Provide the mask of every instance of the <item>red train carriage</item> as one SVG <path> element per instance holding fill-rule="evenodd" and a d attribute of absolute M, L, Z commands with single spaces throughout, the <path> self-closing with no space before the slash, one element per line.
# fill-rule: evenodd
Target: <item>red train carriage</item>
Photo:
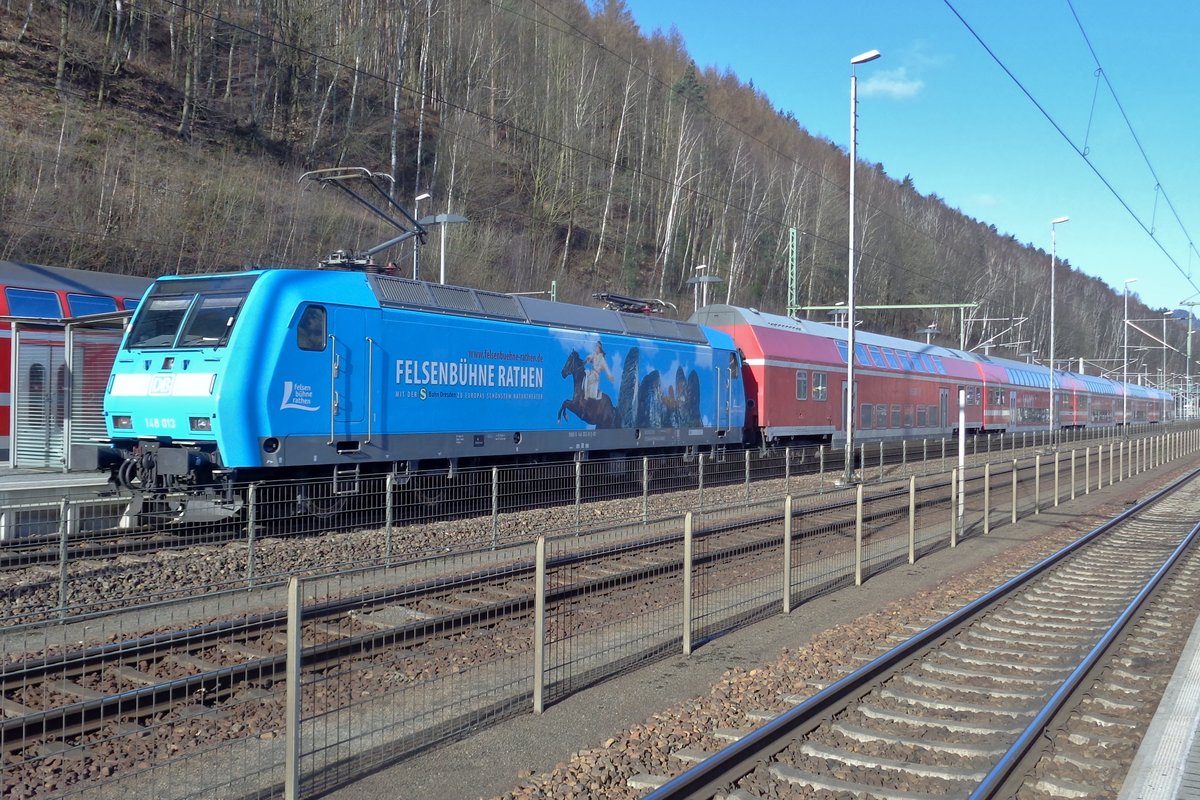
<path fill-rule="evenodd" d="M 0 342 L 0 463 L 19 466 L 14 450 L 13 431 L 20 430 L 33 466 L 61 466 L 64 447 L 63 431 L 68 418 L 68 397 L 73 389 L 77 396 L 102 396 L 117 343 L 115 336 L 86 332 L 76 337 L 83 367 L 68 381 L 66 366 L 64 320 L 132 309 L 150 282 L 144 278 L 4 261 L 0 263 Z M 104 422 L 97 411 L 95 422 L 102 432 Z M 14 353 L 14 341 L 19 341 L 20 353 Z"/>
<path fill-rule="evenodd" d="M 845 329 L 732 306 L 716 305 L 700 309 L 692 320 L 728 332 L 742 351 L 748 398 L 748 426 L 755 426 L 765 443 L 844 441 L 844 395 L 847 347 Z M 966 426 L 969 432 L 984 429 L 984 379 L 1003 381 L 1003 369 L 983 370 L 977 357 L 933 345 L 926 345 L 871 333 L 856 333 L 856 429 L 861 439 L 919 438 L 948 436 L 958 427 L 957 394 L 961 387 L 966 395 Z"/>

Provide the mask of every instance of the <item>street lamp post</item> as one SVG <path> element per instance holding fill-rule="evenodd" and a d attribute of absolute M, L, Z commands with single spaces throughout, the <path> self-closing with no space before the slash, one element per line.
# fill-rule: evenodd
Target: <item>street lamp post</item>
<path fill-rule="evenodd" d="M 414 237 L 413 262 L 413 280 L 417 280 L 419 276 L 419 249 L 422 236 Z M 420 201 L 433 197 L 430 192 L 425 192 L 418 195 L 414 198 L 413 214 L 413 218 L 419 218 L 418 210 Z"/>
<path fill-rule="evenodd" d="M 1050 342 L 1049 365 L 1049 398 L 1050 402 L 1049 417 L 1049 430 L 1051 446 L 1057 447 L 1055 395 L 1054 389 L 1055 349 L 1055 284 L 1056 262 L 1056 225 L 1070 221 L 1067 215 L 1051 220 L 1052 250 L 1052 255 L 1050 275 Z"/>
<path fill-rule="evenodd" d="M 1129 285 L 1138 281 L 1137 277 L 1124 280 L 1124 323 L 1123 330 L 1124 334 L 1123 353 L 1122 388 L 1122 428 L 1126 428 L 1128 423 L 1127 412 L 1128 382 L 1128 336 L 1129 318 L 1128 313 Z"/>
<path fill-rule="evenodd" d="M 851 58 L 850 107 L 850 145 L 849 152 L 850 168 L 849 181 L 848 244 L 847 351 L 847 375 L 845 425 L 844 481 L 850 484 L 854 479 L 853 444 L 855 397 L 854 387 L 855 329 L 855 274 L 857 261 L 855 243 L 855 192 L 857 93 L 856 66 L 880 58 L 879 50 L 870 50 Z"/>

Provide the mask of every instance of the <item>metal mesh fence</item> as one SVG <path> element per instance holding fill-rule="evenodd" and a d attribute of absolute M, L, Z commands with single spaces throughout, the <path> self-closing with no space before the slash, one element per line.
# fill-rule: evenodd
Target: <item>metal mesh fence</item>
<path fill-rule="evenodd" d="M 184 798 L 236 794 L 268 783 L 278 760 L 282 718 L 273 685 L 283 666 L 280 615 L 269 610 L 280 606 L 282 592 L 257 592 L 201 597 L 191 602 L 51 626 L 9 628 L 0 637 L 3 647 L 5 790 L 7 796 L 55 796 Z"/>
<path fill-rule="evenodd" d="M 275 793 L 290 777 L 288 753 L 294 753 L 303 794 L 321 793 L 370 769 L 505 716 L 526 712 L 645 661 L 688 650 L 705 639 L 780 609 L 785 584 L 792 604 L 821 595 L 916 557 L 1010 522 L 1015 494 L 1018 518 L 1052 505 L 1053 457 L 1002 450 L 997 436 L 989 465 L 967 466 L 961 495 L 952 500 L 947 474 L 838 488 L 833 477 L 797 469 L 822 460 L 823 450 L 799 448 L 709 459 L 666 458 L 480 470 L 440 476 L 345 476 L 245 488 L 241 515 L 229 525 L 180 520 L 165 531 L 119 526 L 125 496 L 89 503 L 29 501 L 28 510 L 47 515 L 47 531 L 15 539 L 0 647 L 4 675 L 5 787 L 8 794 L 186 797 Z M 1062 499 L 1098 486 L 1108 475 L 1139 472 L 1176 454 L 1176 441 L 1159 436 L 1077 446 L 1072 483 L 1070 450 L 1057 451 Z M 115 518 L 116 528 L 144 549 L 99 558 Z M 783 494 L 789 487 L 807 492 L 792 499 L 790 564 L 783 549 Z M 285 577 L 299 574 L 293 624 L 289 629 Z M 539 492 L 561 501 L 557 506 L 523 509 Z M 434 491 L 433 514 L 412 510 Z M 538 538 L 544 551 L 544 579 L 538 583 Z M 921 470 L 902 447 L 897 462 Z M 859 492 L 863 498 L 861 530 L 855 523 Z M 690 538 L 680 510 L 692 512 Z M 444 515 L 445 505 L 474 512 Z"/>

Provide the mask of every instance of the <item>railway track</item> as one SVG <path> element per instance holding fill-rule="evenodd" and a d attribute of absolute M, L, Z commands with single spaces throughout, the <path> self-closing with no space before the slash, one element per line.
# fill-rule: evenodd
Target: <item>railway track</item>
<path fill-rule="evenodd" d="M 694 751 L 677 754 L 679 760 L 701 763 L 647 795 L 654 800 L 689 797 L 808 797 L 830 792 L 886 800 L 934 797 L 1090 796 L 1114 791 L 1139 736 L 1135 716 L 1148 714 L 1158 702 L 1140 696 L 1147 684 L 1162 684 L 1150 662 L 1163 660 L 1165 631 L 1191 629 L 1200 565 L 1193 542 L 1200 531 L 1194 512 L 1200 498 L 1199 473 L 1193 473 L 1088 534 L 1074 544 L 870 662 L 755 730 L 714 730 L 712 740 L 737 739 L 713 755 Z M 1057 731 L 1047 746 L 1047 731 Z"/>
<path fill-rule="evenodd" d="M 38 654 L 0 668 L 0 747 L 18 767 L 48 753 L 81 746 L 110 763 L 130 767 L 112 748 L 134 728 L 162 719 L 210 723 L 209 737 L 251 736 L 278 725 L 283 713 L 282 697 L 270 687 L 283 679 L 287 666 L 287 613 L 280 611 L 215 622 L 185 630 L 165 631 L 69 652 Z M 475 659 L 486 659 L 500 650 L 531 646 L 532 586 L 533 563 L 526 558 L 396 588 L 366 592 L 306 606 L 302 619 L 303 660 L 308 682 L 321 687 L 306 697 L 305 716 L 316 716 L 363 691 L 384 691 L 387 685 L 323 680 L 321 676 L 339 674 L 348 660 L 360 667 L 353 672 L 404 682 L 438 670 L 453 671 L 467 652 Z M 677 591 L 680 556 L 680 533 L 629 543 L 579 547 L 572 553 L 548 561 L 548 602 L 563 604 L 582 597 L 595 598 L 635 585 L 664 593 Z M 778 546 L 778 516 L 713 526 L 696 534 L 708 547 L 695 563 L 700 570 L 710 560 L 730 559 L 732 553 L 752 563 L 757 549 Z M 411 654 L 429 647 L 437 654 L 415 666 Z M 619 605 L 598 603 L 616 621 L 626 612 Z"/>

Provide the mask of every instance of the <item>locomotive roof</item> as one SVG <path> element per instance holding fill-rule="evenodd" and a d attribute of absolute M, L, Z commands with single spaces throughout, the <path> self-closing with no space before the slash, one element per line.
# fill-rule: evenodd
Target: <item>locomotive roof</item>
<path fill-rule="evenodd" d="M 377 274 L 368 274 L 369 282 L 381 305 L 462 316 L 480 317 L 574 329 L 583 329 L 642 337 L 682 341 L 700 344 L 709 341 L 697 324 L 652 315 L 628 313 L 514 295 Z"/>
<path fill-rule="evenodd" d="M 140 297 L 154 279 L 89 270 L 47 266 L 13 261 L 0 261 L 0 285 L 15 286 L 32 289 L 59 290 L 89 294 L 128 297 Z"/>

